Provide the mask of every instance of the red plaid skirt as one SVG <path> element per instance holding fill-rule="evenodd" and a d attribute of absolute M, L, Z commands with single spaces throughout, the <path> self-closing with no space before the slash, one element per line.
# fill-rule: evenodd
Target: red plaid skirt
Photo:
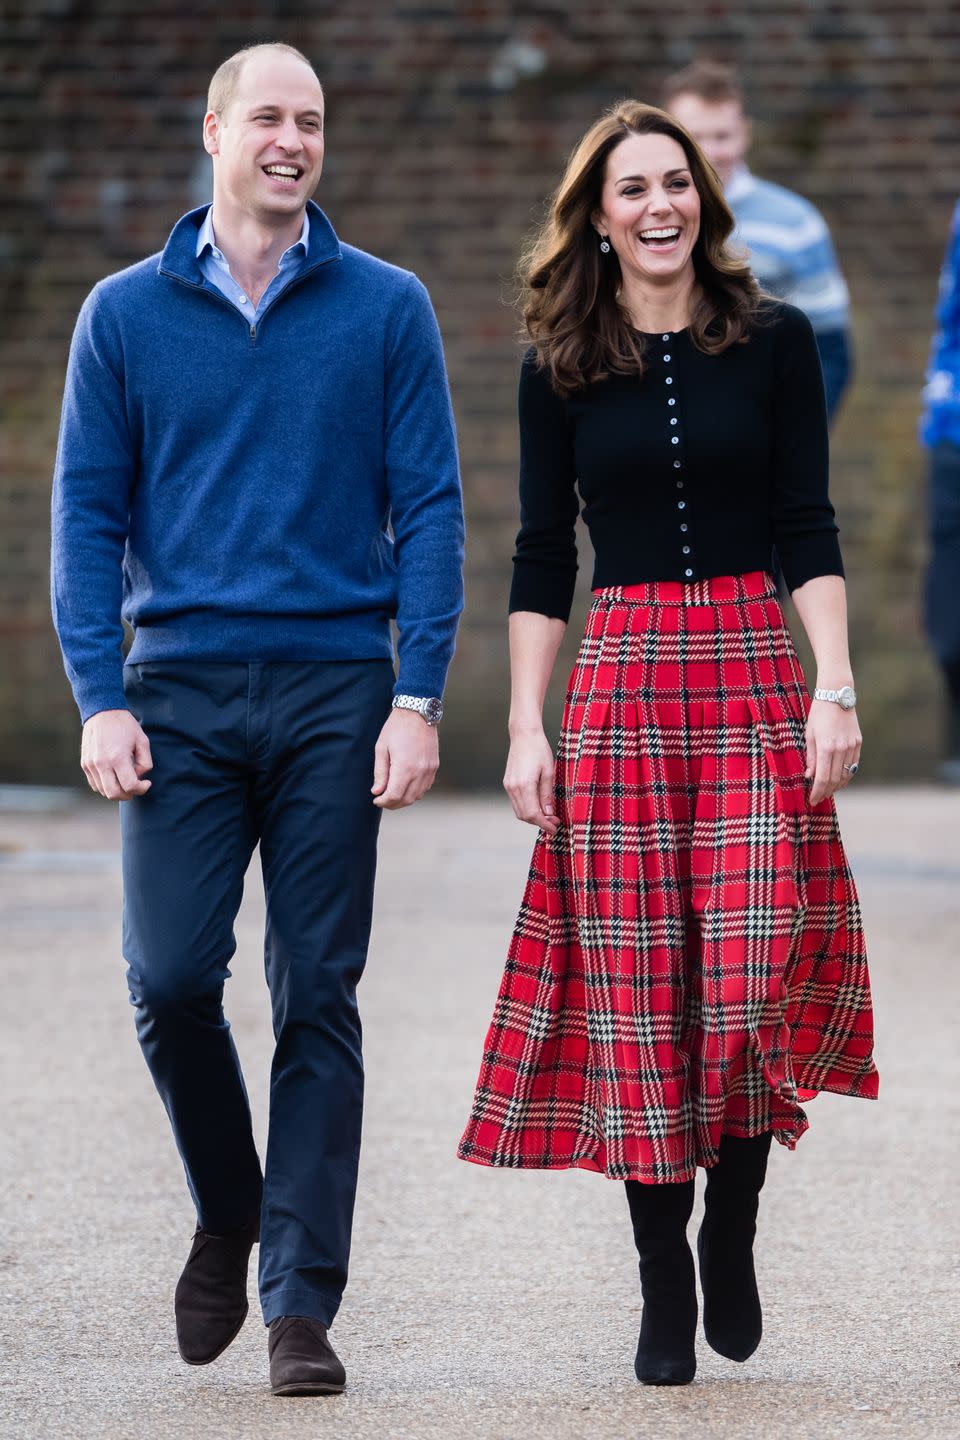
<path fill-rule="evenodd" d="M 487 1043 L 471 1116 L 458 1150 L 462 1159 L 493 1166 L 594 1169 L 612 1178 L 658 1182 L 683 1181 L 716 1162 L 721 1133 L 750 1136 L 769 1130 L 791 1149 L 809 1123 L 799 1102 L 825 1090 L 872 1099 L 877 1093 L 870 991 L 860 910 L 831 799 L 809 807 L 805 771 L 806 684 L 770 576 L 756 572 L 687 583 L 659 582 L 597 591 L 569 688 L 558 754 L 556 797 L 561 826 L 553 839 L 539 836 Z"/>

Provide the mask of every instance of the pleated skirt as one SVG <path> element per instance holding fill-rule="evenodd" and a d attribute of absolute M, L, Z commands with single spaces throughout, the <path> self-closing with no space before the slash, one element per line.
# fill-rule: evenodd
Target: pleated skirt
<path fill-rule="evenodd" d="M 471 1115 L 457 1153 L 466 1160 L 490 1166 L 593 1169 L 613 1178 L 659 1183 L 685 1180 L 716 1162 L 721 1134 L 752 1136 L 769 1130 L 791 1149 L 809 1124 L 801 1104 L 823 1090 L 872 1099 L 877 1094 L 871 999 L 861 913 L 832 798 L 810 807 L 804 742 L 808 700 L 804 678 L 770 575 L 756 572 L 689 583 L 657 582 L 597 591 L 570 681 L 557 757 L 556 804 L 561 826 L 554 837 L 539 836 L 482 1059 Z"/>

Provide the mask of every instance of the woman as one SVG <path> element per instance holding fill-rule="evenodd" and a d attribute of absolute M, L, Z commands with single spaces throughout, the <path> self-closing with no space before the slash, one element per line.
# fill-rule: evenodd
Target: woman
<path fill-rule="evenodd" d="M 838 831 L 832 796 L 857 772 L 861 744 L 847 643 L 843 571 L 827 484 L 827 430 L 821 373 L 812 329 L 801 311 L 762 296 L 743 261 L 725 247 L 733 223 L 716 178 L 687 132 L 661 110 L 625 101 L 594 124 L 575 152 L 526 265 L 526 322 L 533 345 L 520 371 L 521 515 L 511 600 L 511 745 L 504 784 L 519 818 L 541 827 L 460 1157 L 486 1165 L 592 1169 L 626 1182 L 644 1302 L 635 1371 L 644 1384 L 688 1383 L 695 1376 L 695 1268 L 686 1235 L 698 1165 L 707 1168 L 705 1216 L 698 1240 L 706 1338 L 721 1355 L 746 1360 L 762 1336 L 751 1243 L 772 1135 L 792 1149 L 808 1124 L 799 1102 L 822 1090 L 875 1097 L 870 996 L 858 901 Z M 595 550 L 594 601 L 568 692 L 556 774 L 540 711 L 575 589 L 577 485 Z M 817 697 L 810 702 L 769 571 L 773 544 L 817 661 Z"/>

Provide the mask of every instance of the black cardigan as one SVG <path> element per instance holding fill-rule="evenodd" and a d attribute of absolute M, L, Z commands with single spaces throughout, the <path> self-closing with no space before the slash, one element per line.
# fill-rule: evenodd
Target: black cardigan
<path fill-rule="evenodd" d="M 645 336 L 644 377 L 612 376 L 565 399 L 558 396 L 530 351 L 523 361 L 519 387 L 521 528 L 517 540 L 510 608 L 569 618 L 577 567 L 575 532 L 579 491 L 595 554 L 593 589 L 660 579 L 685 581 L 770 568 L 774 545 L 790 591 L 815 575 L 844 575 L 833 509 L 828 497 L 828 435 L 821 368 L 812 326 L 801 310 L 780 302 L 744 342 L 711 357 L 695 348 L 687 331 Z"/>

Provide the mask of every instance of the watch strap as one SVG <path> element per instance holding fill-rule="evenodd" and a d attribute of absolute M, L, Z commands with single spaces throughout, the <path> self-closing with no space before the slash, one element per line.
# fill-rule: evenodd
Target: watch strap
<path fill-rule="evenodd" d="M 419 697 L 399 694 L 393 696 L 392 709 L 409 709 L 419 714 L 429 725 L 437 725 L 443 716 L 443 707 L 442 702 L 439 698 L 431 697 Z"/>
<path fill-rule="evenodd" d="M 852 709 L 856 703 L 856 693 L 853 686 L 845 685 L 838 689 L 816 688 L 813 693 L 813 700 L 827 701 L 840 704 L 845 709 Z"/>

